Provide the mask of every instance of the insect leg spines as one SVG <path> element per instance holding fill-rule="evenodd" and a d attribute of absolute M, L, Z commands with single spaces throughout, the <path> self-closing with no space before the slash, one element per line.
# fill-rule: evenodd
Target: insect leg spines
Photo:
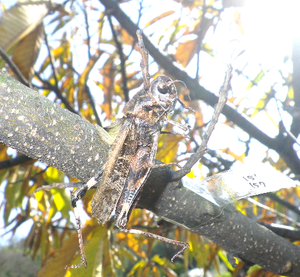
<path fill-rule="evenodd" d="M 127 233 L 129 233 L 143 235 L 168 243 L 173 245 L 182 247 L 182 249 L 177 252 L 171 259 L 171 262 L 173 262 L 175 258 L 177 258 L 185 249 L 189 248 L 189 244 L 184 242 L 179 241 L 170 239 L 159 235 L 144 231 L 135 229 L 128 229 L 124 228 L 120 230 Z"/>
<path fill-rule="evenodd" d="M 78 236 L 79 247 L 81 258 L 81 263 L 80 263 L 76 265 L 68 265 L 64 268 L 79 268 L 84 265 L 86 269 L 87 267 L 87 262 L 85 253 L 84 249 L 82 233 L 81 228 L 81 223 L 79 214 L 78 209 L 75 201 L 75 207 L 73 206 L 74 213 L 75 217 L 76 225 L 76 229 Z"/>
<path fill-rule="evenodd" d="M 80 263 L 76 265 L 72 265 L 66 266 L 66 268 L 70 267 L 71 268 L 78 268 L 84 265 L 86 268 L 87 266 L 87 262 L 83 244 L 83 240 L 81 228 L 81 223 L 79 214 L 77 206 L 77 201 L 79 200 L 86 194 L 87 190 L 88 190 L 95 186 L 99 181 L 102 175 L 104 170 L 104 165 L 95 176 L 91 178 L 88 182 L 81 187 L 72 192 L 71 197 L 71 202 L 74 212 L 76 225 L 76 229 L 78 236 L 79 247 L 81 258 L 81 263 Z"/>

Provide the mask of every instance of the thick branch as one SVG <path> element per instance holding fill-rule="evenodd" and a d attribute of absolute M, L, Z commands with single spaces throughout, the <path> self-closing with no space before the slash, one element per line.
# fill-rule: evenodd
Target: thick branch
<path fill-rule="evenodd" d="M 47 164 L 55 167 L 63 171 L 67 174 L 78 178 L 86 182 L 93 173 L 100 169 L 101 165 L 106 158 L 109 147 L 107 143 L 111 137 L 104 130 L 90 124 L 77 115 L 52 102 L 35 91 L 22 85 L 5 72 L 1 71 L 0 74 L 0 142 L 1 142 L 23 153 L 29 157 L 39 160 Z"/>
<path fill-rule="evenodd" d="M 184 187 L 180 183 L 168 183 L 166 187 L 161 185 L 168 182 L 166 169 L 162 167 L 161 172 L 151 175 L 143 191 L 140 203 L 142 207 L 152 211 L 156 214 L 173 223 L 180 225 L 190 231 L 204 236 L 220 246 L 234 256 L 258 264 L 268 271 L 282 275 L 293 276 L 300 276 L 300 248 L 270 231 L 266 228 L 258 224 L 254 221 L 243 215 L 232 206 L 227 206 L 222 210 L 206 200 L 201 198 Z"/>

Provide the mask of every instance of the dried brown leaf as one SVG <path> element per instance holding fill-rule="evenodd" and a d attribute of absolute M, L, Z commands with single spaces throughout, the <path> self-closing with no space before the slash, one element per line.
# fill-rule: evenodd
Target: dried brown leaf
<path fill-rule="evenodd" d="M 37 276 L 46 277 L 50 277 L 65 276 L 66 272 L 65 266 L 71 264 L 78 249 L 78 240 L 77 233 L 74 233 L 68 240 L 64 241 L 62 247 L 58 249 L 53 253 L 52 257 L 48 259 L 46 263 L 40 271 L 39 271 Z M 91 232 L 97 228 L 97 223 L 93 220 L 88 220 L 85 226 L 82 230 L 83 238 L 85 242 L 88 236 Z M 93 270 L 94 268 L 92 265 L 91 267 Z M 90 274 L 85 276 L 91 276 Z M 84 271 L 86 269 L 83 267 Z"/>
<path fill-rule="evenodd" d="M 28 80 L 32 78 L 34 71 L 34 65 L 38 56 L 40 49 L 44 36 L 44 27 L 42 22 L 37 27 L 19 42 L 13 53 L 12 59 L 16 65 L 17 65 L 24 77 Z"/>
<path fill-rule="evenodd" d="M 174 57 L 184 68 L 190 62 L 197 50 L 197 46 L 196 48 L 197 43 L 197 39 L 193 40 L 190 40 L 183 43 L 180 43 L 178 47 L 177 48 L 176 53 L 174 56 Z"/>
<path fill-rule="evenodd" d="M 103 77 L 103 88 L 102 88 L 104 92 L 104 102 L 102 106 L 103 111 L 107 114 L 107 119 L 111 119 L 112 109 L 112 105 L 111 107 L 112 102 L 112 98 L 114 91 L 114 87 L 115 71 L 113 67 L 113 58 L 109 58 L 102 69 L 101 68 L 100 72 Z"/>
<path fill-rule="evenodd" d="M 17 4 L 4 12 L 0 18 L 0 35 L 1 39 L 0 42 L 0 46 L 6 51 L 7 51 L 22 39 L 24 38 L 41 24 L 42 21 L 49 11 L 51 7 L 48 1 L 43 3 L 39 2 L 37 3 L 33 3 Z"/>

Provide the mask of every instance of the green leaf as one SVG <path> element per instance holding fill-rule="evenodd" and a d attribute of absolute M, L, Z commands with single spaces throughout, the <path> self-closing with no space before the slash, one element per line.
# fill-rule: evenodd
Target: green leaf
<path fill-rule="evenodd" d="M 248 90 L 254 86 L 258 84 L 258 82 L 262 79 L 265 74 L 265 71 L 261 70 L 256 76 L 248 85 L 246 88 Z"/>

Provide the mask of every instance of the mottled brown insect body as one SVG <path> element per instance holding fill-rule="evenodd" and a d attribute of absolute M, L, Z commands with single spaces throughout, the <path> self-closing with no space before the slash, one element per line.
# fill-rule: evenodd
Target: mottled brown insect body
<path fill-rule="evenodd" d="M 99 185 L 92 202 L 92 215 L 96 218 L 100 224 L 105 224 L 109 219 L 112 212 L 116 209 L 116 223 L 119 228 L 124 228 L 131 212 L 135 205 L 137 197 L 149 175 L 154 164 L 154 161 L 157 150 L 158 137 L 162 127 L 163 122 L 167 114 L 173 111 L 177 97 L 177 91 L 173 82 L 169 77 L 163 76 L 158 76 L 150 85 L 150 91 L 143 89 L 132 98 L 124 108 L 124 122 L 110 150 L 104 172 Z M 163 93 L 159 92 L 158 85 L 166 87 Z"/>
<path fill-rule="evenodd" d="M 185 108 L 190 109 L 180 102 L 174 82 L 177 82 L 166 76 L 159 76 L 150 83 L 150 79 L 148 71 L 148 53 L 144 46 L 141 32 L 139 30 L 137 34 L 139 42 L 138 44 L 142 57 L 142 61 L 141 65 L 143 74 L 144 86 L 127 104 L 123 111 L 124 115 L 116 124 L 122 125 L 111 147 L 107 161 L 98 174 L 88 181 L 85 185 L 74 192 L 72 198 L 72 204 L 76 215 L 76 203 L 78 199 L 82 198 L 88 189 L 97 186 L 97 190 L 92 201 L 92 216 L 97 218 L 98 222 L 103 225 L 108 222 L 113 212 L 115 212 L 116 226 L 125 232 L 140 234 L 155 238 L 176 245 L 183 247 L 172 259 L 176 257 L 188 247 L 187 243 L 177 241 L 144 231 L 125 228 L 132 210 L 136 205 L 141 191 L 152 169 L 156 167 L 171 165 L 166 164 L 155 166 L 154 161 L 157 150 L 158 140 L 162 127 L 165 122 L 175 125 L 185 131 L 188 131 L 188 126 L 177 123 L 167 118 L 167 115 L 173 112 L 176 102 L 179 101 Z M 76 216 L 82 263 L 71 267 L 76 268 L 87 264 L 84 252 L 79 217 Z M 179 133 L 173 133 L 178 135 L 187 136 Z"/>

